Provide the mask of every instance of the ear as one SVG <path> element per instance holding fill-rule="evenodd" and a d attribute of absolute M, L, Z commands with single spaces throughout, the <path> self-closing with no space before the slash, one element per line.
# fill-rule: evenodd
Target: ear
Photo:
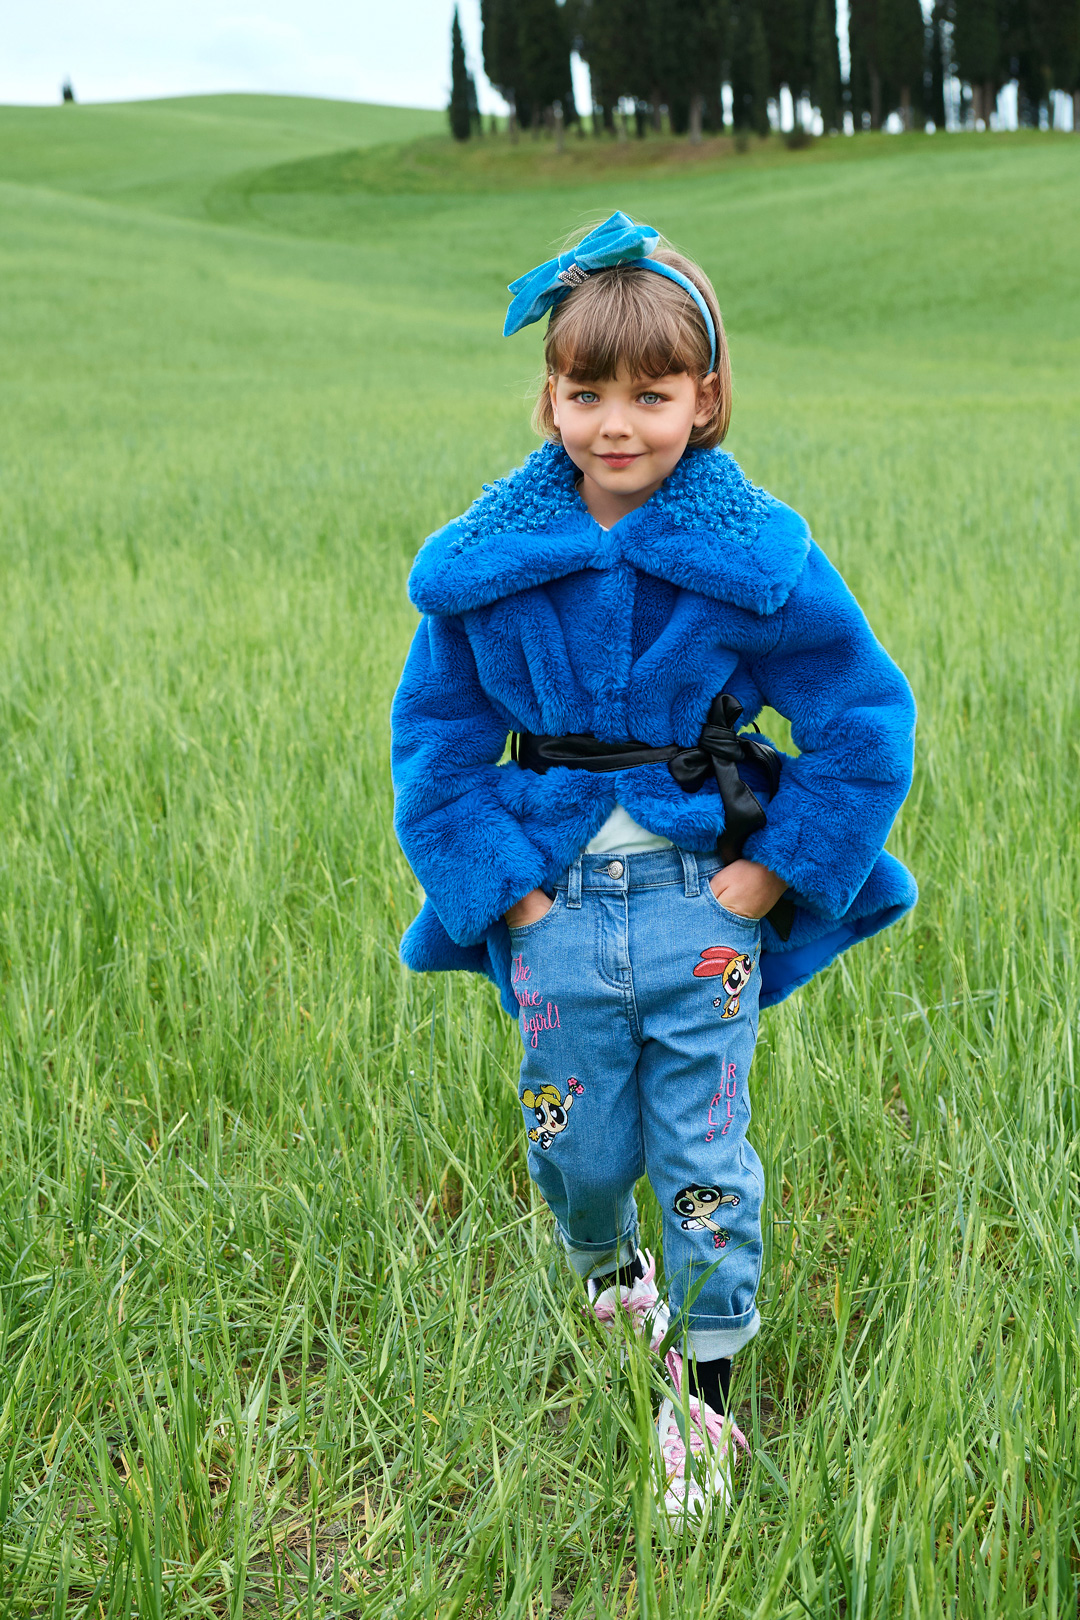
<path fill-rule="evenodd" d="M 705 426 L 711 419 L 716 409 L 719 400 L 720 386 L 720 378 L 716 372 L 711 372 L 698 384 L 697 407 L 693 421 L 696 427 Z"/>
<path fill-rule="evenodd" d="M 547 384 L 554 425 L 559 428 L 559 419 L 556 401 L 557 383 L 558 379 L 556 374 L 549 375 Z"/>

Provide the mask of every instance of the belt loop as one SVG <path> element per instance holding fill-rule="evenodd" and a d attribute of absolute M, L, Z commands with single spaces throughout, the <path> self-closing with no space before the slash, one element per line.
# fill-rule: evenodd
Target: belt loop
<path fill-rule="evenodd" d="M 685 897 L 689 899 L 698 898 L 700 891 L 699 870 L 696 858 L 693 852 L 680 848 L 679 853 L 682 859 Z"/>
<path fill-rule="evenodd" d="M 582 861 L 580 853 L 570 865 L 568 870 L 567 907 L 571 909 L 579 909 L 581 905 L 582 875 Z"/>

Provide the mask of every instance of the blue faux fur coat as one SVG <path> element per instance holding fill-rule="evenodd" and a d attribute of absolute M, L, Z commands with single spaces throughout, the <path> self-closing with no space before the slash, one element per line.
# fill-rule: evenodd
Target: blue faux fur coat
<path fill-rule="evenodd" d="M 873 635 L 859 606 L 795 512 L 752 484 L 728 453 L 689 451 L 653 497 L 606 532 L 592 519 L 575 489 L 576 469 L 562 448 L 547 444 L 425 543 L 412 570 L 409 594 L 422 616 L 392 708 L 396 833 L 427 898 L 402 941 L 402 959 L 414 970 L 470 969 L 491 976 L 515 1017 L 505 911 L 526 892 L 561 873 L 620 802 L 641 825 L 696 853 L 712 853 L 725 818 L 714 779 L 692 795 L 679 787 L 663 762 L 607 775 L 556 767 L 539 776 L 503 759 L 510 730 L 694 746 L 714 695 L 727 689 L 743 704 L 745 725 L 768 703 L 790 720 L 798 757 L 787 760 L 763 830 L 748 838 L 743 852 L 789 881 L 797 916 L 786 944 L 764 923 L 761 962 L 762 1006 L 779 1001 L 849 946 L 898 919 L 916 900 L 915 881 L 882 847 L 910 783 L 915 706 L 907 682 Z"/>

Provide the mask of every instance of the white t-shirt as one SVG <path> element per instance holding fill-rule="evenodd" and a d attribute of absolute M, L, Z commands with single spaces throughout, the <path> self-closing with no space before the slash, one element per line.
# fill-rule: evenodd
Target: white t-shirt
<path fill-rule="evenodd" d="M 586 845 L 583 853 L 595 854 L 608 853 L 630 853 L 672 847 L 671 841 L 646 829 L 634 820 L 623 806 L 617 803 L 597 833 Z M 597 525 L 606 531 L 605 526 Z"/>
<path fill-rule="evenodd" d="M 583 853 L 596 854 L 615 852 L 622 854 L 672 847 L 670 840 L 649 831 L 636 822 L 622 805 L 617 803 L 597 833 L 585 847 Z"/>

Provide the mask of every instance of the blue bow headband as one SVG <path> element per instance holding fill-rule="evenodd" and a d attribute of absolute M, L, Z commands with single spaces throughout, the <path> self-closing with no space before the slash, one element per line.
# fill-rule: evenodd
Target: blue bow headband
<path fill-rule="evenodd" d="M 576 247 L 537 267 L 511 284 L 508 289 L 513 296 L 504 325 L 504 336 L 509 336 L 541 318 L 593 273 L 619 264 L 630 263 L 662 275 L 685 289 L 701 312 L 710 341 L 710 371 L 715 368 L 717 357 L 717 338 L 714 322 L 705 300 L 697 287 L 678 270 L 650 256 L 659 234 L 648 225 L 636 224 L 621 211 L 617 211 L 582 240 Z"/>

